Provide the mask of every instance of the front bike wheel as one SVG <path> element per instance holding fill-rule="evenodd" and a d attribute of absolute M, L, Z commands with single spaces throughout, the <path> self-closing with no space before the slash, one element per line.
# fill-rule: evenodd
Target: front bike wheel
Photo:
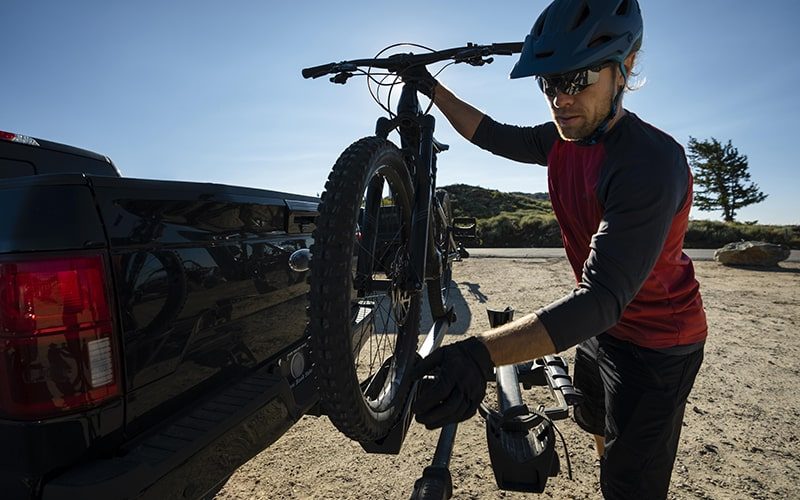
<path fill-rule="evenodd" d="M 356 142 L 344 151 L 336 162 L 325 186 L 312 248 L 309 318 L 313 362 L 323 408 L 334 425 L 351 439 L 367 443 L 385 437 L 401 415 L 411 387 L 410 370 L 417 348 L 420 308 L 420 294 L 407 291 L 413 188 L 401 151 L 389 141 L 376 137 L 369 137 Z"/>
<path fill-rule="evenodd" d="M 452 272 L 452 263 L 455 250 L 451 233 L 452 219 L 452 211 L 448 193 L 443 190 L 437 190 L 435 194 L 436 200 L 436 205 L 432 207 L 431 230 L 428 267 L 433 275 L 427 281 L 428 299 L 431 313 L 434 318 L 439 318 L 446 315 L 449 304 L 449 297 L 451 288 Z"/>

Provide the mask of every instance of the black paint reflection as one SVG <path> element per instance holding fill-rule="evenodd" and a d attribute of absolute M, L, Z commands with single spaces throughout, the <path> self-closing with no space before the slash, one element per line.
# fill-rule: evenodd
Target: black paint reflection
<path fill-rule="evenodd" d="M 308 247 L 311 242 L 309 234 L 287 234 L 284 228 L 290 218 L 283 200 L 277 200 L 274 205 L 253 203 L 249 196 L 246 202 L 192 201 L 115 200 L 109 235 L 112 242 L 125 352 L 126 385 L 130 394 L 128 408 L 129 422 L 149 413 L 165 401 L 177 401 L 182 394 L 238 377 L 304 337 L 307 272 L 293 272 L 288 264 L 290 255 L 296 250 Z M 305 228 L 314 226 L 304 219 Z"/>

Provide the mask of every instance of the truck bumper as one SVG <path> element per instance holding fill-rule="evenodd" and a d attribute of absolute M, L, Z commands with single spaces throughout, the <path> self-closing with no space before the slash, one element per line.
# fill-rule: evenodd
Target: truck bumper
<path fill-rule="evenodd" d="M 313 378 L 308 371 L 305 377 L 292 380 L 283 375 L 277 363 L 268 366 L 172 422 L 127 448 L 121 456 L 108 459 L 94 460 L 72 468 L 47 482 L 42 489 L 42 500 L 71 500 L 77 498 L 130 499 L 190 499 L 201 498 L 216 488 L 240 466 L 275 441 L 310 408 L 317 402 L 318 398 Z"/>

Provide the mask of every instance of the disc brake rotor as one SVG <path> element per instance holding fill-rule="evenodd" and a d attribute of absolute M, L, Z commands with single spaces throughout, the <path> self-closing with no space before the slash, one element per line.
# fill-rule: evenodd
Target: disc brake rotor
<path fill-rule="evenodd" d="M 404 288 L 407 281 L 409 266 L 408 255 L 403 245 L 397 252 L 390 269 L 391 286 L 389 291 L 392 301 L 392 308 L 395 321 L 399 327 L 404 326 L 406 321 L 411 302 L 412 295 Z"/>

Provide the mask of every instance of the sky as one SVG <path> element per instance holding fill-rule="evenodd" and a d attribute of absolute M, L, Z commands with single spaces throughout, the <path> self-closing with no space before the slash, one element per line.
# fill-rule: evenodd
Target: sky
<path fill-rule="evenodd" d="M 384 113 L 371 99 L 364 79 L 353 79 L 345 86 L 301 78 L 301 68 L 342 60 L 372 57 L 389 44 L 412 42 L 439 49 L 477 43 L 521 41 L 548 2 L 543 0 L 480 2 L 469 0 L 384 2 L 276 1 L 61 1 L 3 0 L 0 12 L 0 44 L 4 51 L 0 80 L 0 129 L 89 149 L 111 157 L 126 177 L 221 183 L 310 195 L 321 194 L 328 174 L 339 153 L 357 139 L 374 133 L 375 120 Z M 800 35 L 796 27 L 800 6 L 796 0 L 771 0 L 758 3 L 746 0 L 641 0 L 645 26 L 639 70 L 644 86 L 625 97 L 625 107 L 686 145 L 690 138 L 728 140 L 748 157 L 751 177 L 768 199 L 740 210 L 736 219 L 767 224 L 800 224 L 800 165 L 791 150 L 798 133 L 800 66 Z M 551 120 L 546 103 L 532 79 L 509 80 L 515 57 L 498 57 L 488 66 L 452 65 L 438 79 L 462 98 L 499 121 L 523 126 Z M 546 169 L 498 158 L 464 141 L 437 111 L 436 138 L 452 147 L 439 158 L 438 185 L 464 183 L 503 191 L 546 192 Z M 691 218 L 721 220 L 721 213 L 693 211 Z"/>

